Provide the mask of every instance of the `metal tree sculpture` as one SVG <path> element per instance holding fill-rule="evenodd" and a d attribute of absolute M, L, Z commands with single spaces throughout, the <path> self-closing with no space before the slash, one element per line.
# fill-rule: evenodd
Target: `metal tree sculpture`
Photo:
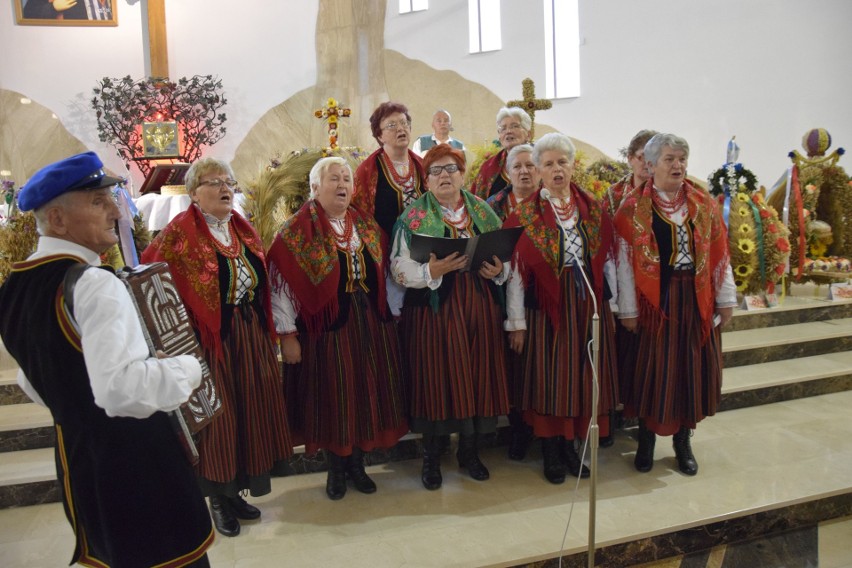
<path fill-rule="evenodd" d="M 153 166 L 146 160 L 140 160 L 144 155 L 141 125 L 146 122 L 176 121 L 181 137 L 181 157 L 189 163 L 200 157 L 202 148 L 213 144 L 224 136 L 226 115 L 217 111 L 228 103 L 222 93 L 222 82 L 210 75 L 181 78 L 176 82 L 162 78 L 151 78 L 135 81 L 129 76 L 118 79 L 105 77 L 97 84 L 91 103 L 96 113 L 99 139 L 114 146 L 128 167 L 134 162 L 143 175 L 147 176 Z"/>

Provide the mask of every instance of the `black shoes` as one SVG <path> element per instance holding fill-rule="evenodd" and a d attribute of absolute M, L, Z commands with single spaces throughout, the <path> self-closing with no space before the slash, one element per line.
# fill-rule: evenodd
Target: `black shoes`
<path fill-rule="evenodd" d="M 477 440 L 477 434 L 467 435 L 460 434 L 457 456 L 459 466 L 468 470 L 470 477 L 478 481 L 483 481 L 489 479 L 490 475 L 489 471 L 481 461 L 478 455 Z"/>
<path fill-rule="evenodd" d="M 679 430 L 673 437 L 673 446 L 675 451 L 677 464 L 680 471 L 686 475 L 693 476 L 697 474 L 698 470 L 698 465 L 693 454 L 690 441 L 691 433 L 689 428 L 682 426 Z"/>
<path fill-rule="evenodd" d="M 521 412 L 517 409 L 513 408 L 508 415 L 510 426 L 510 437 L 508 451 L 508 458 L 515 461 L 522 461 L 526 456 L 529 446 L 534 438 L 532 428 L 523 421 Z"/>
<path fill-rule="evenodd" d="M 353 482 L 353 484 L 358 491 L 365 494 L 371 494 L 376 492 L 377 487 L 374 481 L 369 477 L 365 471 L 364 462 L 364 452 L 359 448 L 353 448 L 353 453 L 347 458 L 346 473 L 346 477 Z"/>
<path fill-rule="evenodd" d="M 328 463 L 328 470 L 326 488 L 327 496 L 332 500 L 341 500 L 345 495 L 347 490 L 346 479 L 346 474 L 347 458 L 338 455 L 330 451 L 326 451 Z"/>
<path fill-rule="evenodd" d="M 436 436 L 424 436 L 423 441 L 423 462 L 421 474 L 421 480 L 424 487 L 428 490 L 438 490 L 442 485 L 442 475 L 440 467 L 440 459 L 441 455 L 440 444 Z"/>
<path fill-rule="evenodd" d="M 209 496 L 211 515 L 214 525 L 219 533 L 228 537 L 233 537 L 240 534 L 240 525 L 231 510 L 229 505 L 228 498 L 222 495 Z"/>
<path fill-rule="evenodd" d="M 567 469 L 560 456 L 560 437 L 556 436 L 548 438 L 542 438 L 542 451 L 544 466 L 544 476 L 550 483 L 557 484 L 561 484 L 565 481 Z"/>
<path fill-rule="evenodd" d="M 260 518 L 261 512 L 258 508 L 251 505 L 244 500 L 240 495 L 236 497 L 226 497 L 228 506 L 230 510 L 237 519 L 246 520 L 254 520 Z"/>
<path fill-rule="evenodd" d="M 644 424 L 644 421 L 639 420 L 638 443 L 638 447 L 634 462 L 635 468 L 640 472 L 648 472 L 653 468 L 654 460 L 654 453 L 656 437 L 655 433 L 647 429 Z"/>
<path fill-rule="evenodd" d="M 590 474 L 589 468 L 583 464 L 574 447 L 574 441 L 559 437 L 561 444 L 561 458 L 571 476 L 574 477 L 588 478 Z"/>

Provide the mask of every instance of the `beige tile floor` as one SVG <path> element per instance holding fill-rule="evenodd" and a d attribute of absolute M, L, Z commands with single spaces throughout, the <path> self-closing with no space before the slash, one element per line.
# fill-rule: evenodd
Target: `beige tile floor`
<path fill-rule="evenodd" d="M 445 483 L 441 490 L 429 493 L 420 486 L 417 459 L 368 468 L 380 490 L 370 497 L 351 490 L 342 501 L 331 502 L 324 495 L 324 473 L 275 479 L 272 494 L 251 501 L 263 509 L 263 519 L 243 525 L 243 534 L 236 538 L 218 537 L 210 553 L 213 566 L 225 568 L 292 566 L 446 567 L 505 566 L 547 558 L 560 548 L 575 495 L 572 482 L 558 487 L 543 481 L 537 450 L 523 463 L 509 462 L 500 448 L 483 453 L 493 477 L 481 484 L 461 474 L 449 456 L 444 458 Z M 716 521 L 813 498 L 848 493 L 852 484 L 849 477 L 838 473 L 852 471 L 852 438 L 844 425 L 852 402 L 852 391 L 721 413 L 701 424 L 692 442 L 702 470 L 696 478 L 687 478 L 674 471 L 673 450 L 663 439 L 657 446 L 656 467 L 648 474 L 637 474 L 632 467 L 633 442 L 622 432 L 614 446 L 600 451 L 596 533 L 598 547 L 694 526 L 709 518 Z M 51 504 L 0 511 L 0 564 L 11 568 L 66 566 L 74 543 L 60 504 Z M 821 566 L 836 568 L 852 566 L 852 521 L 828 523 L 820 536 Z M 564 549 L 571 553 L 584 550 L 587 542 L 589 481 L 581 481 Z"/>

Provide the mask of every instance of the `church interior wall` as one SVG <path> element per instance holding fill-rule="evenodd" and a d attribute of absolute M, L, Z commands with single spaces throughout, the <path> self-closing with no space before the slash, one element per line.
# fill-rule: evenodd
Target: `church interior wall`
<path fill-rule="evenodd" d="M 648 127 L 683 134 L 693 147 L 689 173 L 701 178 L 723 163 L 725 143 L 734 134 L 742 147 L 741 161 L 770 186 L 788 164 L 786 153 L 799 147 L 801 137 L 810 127 L 828 127 L 837 146 L 852 147 L 852 114 L 848 110 L 848 93 L 852 91 L 852 76 L 846 70 L 845 57 L 852 52 L 852 38 L 845 28 L 852 19 L 852 3 L 845 0 L 820 0 L 804 3 L 793 0 L 702 0 L 685 3 L 679 0 L 580 0 L 581 97 L 555 100 L 553 109 L 540 112 L 536 121 L 585 141 L 613 157 L 637 130 Z M 239 11 L 227 0 L 186 0 L 165 3 L 171 77 L 212 74 L 222 79 L 227 97 L 228 133 L 211 152 L 230 160 L 248 131 L 267 110 L 316 82 L 315 31 L 319 0 L 241 3 Z M 99 142 L 88 99 L 99 78 L 145 75 L 144 11 L 139 0 L 118 0 L 119 27 L 111 28 L 17 26 L 11 6 L 0 11 L 0 88 L 16 91 L 51 110 L 78 141 L 104 155 L 108 167 L 121 173 L 123 166 L 111 148 Z M 522 78 L 533 78 L 539 98 L 544 94 L 540 1 L 506 0 L 502 2 L 503 49 L 492 53 L 468 54 L 466 3 L 458 0 L 431 0 L 429 11 L 399 16 L 396 1 L 387 2 L 385 48 L 424 62 L 436 70 L 451 70 L 489 89 L 502 100 L 520 98 Z M 493 121 L 470 133 L 470 142 L 481 143 L 493 134 Z M 443 93 L 435 86 L 434 105 L 453 109 L 453 92 Z M 428 131 L 428 117 L 418 117 L 415 135 Z"/>

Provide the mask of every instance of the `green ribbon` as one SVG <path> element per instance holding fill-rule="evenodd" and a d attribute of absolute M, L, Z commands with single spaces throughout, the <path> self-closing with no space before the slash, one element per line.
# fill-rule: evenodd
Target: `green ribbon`
<path fill-rule="evenodd" d="M 766 274 L 765 265 L 764 242 L 764 236 L 763 225 L 759 210 L 758 208 L 750 198 L 748 202 L 751 208 L 755 220 L 755 224 L 757 235 L 758 262 L 760 271 L 761 290 L 766 290 Z"/>

